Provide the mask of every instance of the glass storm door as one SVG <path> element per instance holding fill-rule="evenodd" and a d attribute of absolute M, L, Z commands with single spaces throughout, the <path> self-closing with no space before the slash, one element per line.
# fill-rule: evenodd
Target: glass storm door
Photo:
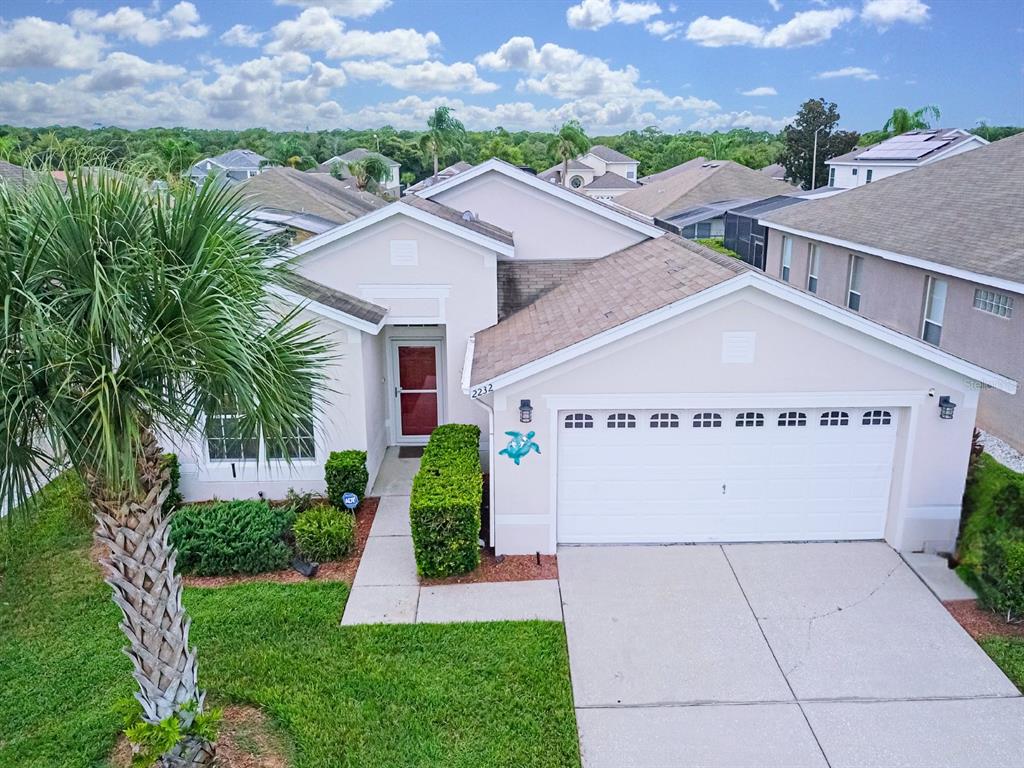
<path fill-rule="evenodd" d="M 397 408 L 399 441 L 409 438 L 427 438 L 439 422 L 439 368 L 440 342 L 396 342 L 394 346 L 396 383 L 394 390 Z"/>

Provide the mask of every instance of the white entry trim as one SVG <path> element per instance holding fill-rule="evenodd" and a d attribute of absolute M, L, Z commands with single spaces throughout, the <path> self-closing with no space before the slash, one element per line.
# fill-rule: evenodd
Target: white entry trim
<path fill-rule="evenodd" d="M 700 292 L 645 314 L 507 372 L 472 385 L 475 390 L 487 386 L 495 390 L 508 386 L 679 315 L 745 288 L 751 287 L 789 302 L 940 366 L 1010 394 L 1016 394 L 1017 382 L 924 342 L 893 330 L 853 312 L 836 306 L 803 291 L 750 270 Z"/>
<path fill-rule="evenodd" d="M 845 249 L 873 255 L 887 260 L 985 285 L 1020 294 L 1024 292 L 1024 283 L 979 273 L 947 265 L 921 258 L 902 254 L 856 242 L 777 224 L 768 219 L 759 219 L 758 224 L 774 230 L 820 242 L 831 244 Z"/>
<path fill-rule="evenodd" d="M 437 421 L 439 425 L 447 422 L 447 396 L 446 391 L 447 381 L 445 339 L 441 336 L 394 335 L 387 338 L 387 390 L 388 416 L 391 427 L 391 445 L 426 445 L 430 435 L 416 436 L 406 436 L 402 434 L 401 414 L 399 399 L 397 392 L 399 379 L 398 362 L 398 347 L 403 346 L 412 346 L 431 347 L 435 348 L 436 372 Z"/>

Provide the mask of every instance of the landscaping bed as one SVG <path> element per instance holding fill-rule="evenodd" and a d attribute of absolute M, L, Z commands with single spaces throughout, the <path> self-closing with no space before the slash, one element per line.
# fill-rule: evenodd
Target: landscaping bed
<path fill-rule="evenodd" d="M 438 578 L 420 578 L 421 585 L 428 586 L 455 584 L 482 583 L 558 579 L 557 555 L 539 555 L 539 563 L 537 555 L 508 555 L 496 557 L 492 548 L 481 549 L 480 564 L 476 569 L 468 573 Z"/>
<path fill-rule="evenodd" d="M 362 500 L 356 511 L 355 539 L 352 552 L 340 561 L 327 562 L 321 563 L 315 579 L 325 581 L 340 581 L 352 585 L 379 503 L 379 497 L 368 497 Z M 240 574 L 221 576 L 198 576 L 192 575 L 183 577 L 185 586 L 215 588 L 240 584 L 268 581 L 278 583 L 300 583 L 309 580 L 291 567 L 284 569 L 256 574 Z"/>

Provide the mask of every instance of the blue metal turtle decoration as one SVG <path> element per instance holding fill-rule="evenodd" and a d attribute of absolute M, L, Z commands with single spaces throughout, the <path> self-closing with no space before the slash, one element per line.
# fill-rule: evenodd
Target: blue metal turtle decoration
<path fill-rule="evenodd" d="M 540 447 L 533 440 L 536 432 L 530 431 L 524 436 L 521 432 L 509 431 L 505 433 L 511 438 L 507 446 L 498 453 L 505 455 L 512 459 L 517 466 L 520 464 L 521 459 L 531 452 L 541 453 Z"/>

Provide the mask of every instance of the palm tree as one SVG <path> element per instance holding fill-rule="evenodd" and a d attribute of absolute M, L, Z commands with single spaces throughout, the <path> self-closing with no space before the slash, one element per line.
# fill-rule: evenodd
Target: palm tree
<path fill-rule="evenodd" d="M 551 141 L 549 149 L 552 154 L 562 162 L 562 174 L 561 181 L 563 185 L 567 184 L 569 161 L 587 152 L 590 147 L 590 142 L 579 122 L 575 120 L 569 120 L 563 124 Z"/>
<path fill-rule="evenodd" d="M 912 112 L 904 107 L 895 108 L 883 127 L 883 130 L 893 135 L 899 135 L 914 130 L 929 129 L 931 126 L 927 118 L 928 114 L 937 121 L 941 116 L 939 108 L 933 105 L 927 105 Z"/>
<path fill-rule="evenodd" d="M 386 161 L 380 155 L 370 154 L 359 160 L 347 164 L 347 169 L 360 189 L 366 189 L 371 183 L 378 185 L 384 182 L 390 174 L 390 169 Z"/>
<path fill-rule="evenodd" d="M 210 766 L 215 748 L 197 733 L 205 694 L 198 686 L 196 649 L 189 646 L 190 621 L 182 604 L 182 582 L 174 570 L 176 554 L 168 542 L 169 517 L 161 508 L 170 491 L 169 474 L 158 440 L 162 434 L 199 438 L 206 412 L 236 413 L 239 437 L 262 435 L 278 444 L 322 398 L 322 369 L 331 356 L 328 342 L 292 312 L 279 313 L 267 296 L 270 283 L 289 280 L 289 272 L 272 263 L 239 218 L 237 195 L 209 183 L 198 193 L 188 187 L 174 196 L 149 193 L 133 180 L 105 174 L 76 174 L 64 195 L 50 182 L 19 191 L 0 184 L 0 318 L 5 332 L 0 337 L 0 500 L 17 513 L 32 514 L 32 493 L 41 478 L 66 464 L 83 476 L 97 523 L 96 536 L 107 552 L 102 564 L 120 610 L 145 723 L 178 723 L 184 738 L 163 758 L 166 766 Z"/>
<path fill-rule="evenodd" d="M 433 163 L 433 175 L 435 180 L 439 171 L 439 159 L 462 149 L 466 140 L 466 133 L 464 125 L 453 116 L 451 108 L 447 106 L 439 106 L 427 120 L 428 128 L 427 132 L 422 135 L 419 142 L 421 151 L 425 154 L 432 157 Z"/>

